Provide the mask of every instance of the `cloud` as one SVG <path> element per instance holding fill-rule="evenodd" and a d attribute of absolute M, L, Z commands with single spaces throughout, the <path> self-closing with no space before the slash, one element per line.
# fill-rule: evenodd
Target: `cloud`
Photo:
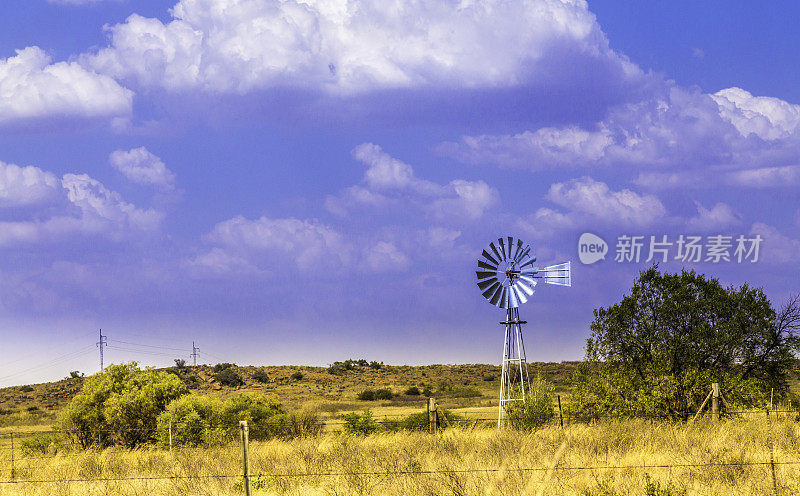
<path fill-rule="evenodd" d="M 35 46 L 16 51 L 17 55 L 6 59 L 0 59 L 0 124 L 23 120 L 47 118 L 109 118 L 129 115 L 132 110 L 133 92 L 121 86 L 109 76 L 95 73 L 74 62 L 62 62 L 52 63 L 51 58 L 42 50 Z"/>
<path fill-rule="evenodd" d="M 124 22 L 109 28 L 110 45 L 82 58 L 83 64 L 100 72 L 143 86 L 180 90 L 189 88 L 215 92 L 242 93 L 265 88 L 294 87 L 349 95 L 379 89 L 418 88 L 507 88 L 534 82 L 554 84 L 576 78 L 574 70 L 564 70 L 563 60 L 573 60 L 572 68 L 595 64 L 594 70 L 622 82 L 643 78 L 640 69 L 613 51 L 585 2 L 568 0 L 524 0 L 517 2 L 487 2 L 436 0 L 424 2 L 406 0 L 387 5 L 381 0 L 304 0 L 181 0 L 170 10 L 173 19 L 168 23 L 134 14 Z"/>
<path fill-rule="evenodd" d="M 275 219 L 264 217 L 252 220 L 239 216 L 216 224 L 203 238 L 204 243 L 211 246 L 210 250 L 192 259 L 188 264 L 197 269 L 206 269 L 218 274 L 233 273 L 267 274 L 305 272 L 340 274 L 347 269 L 363 272 L 380 272 L 404 270 L 410 265 L 407 256 L 399 250 L 393 242 L 382 240 L 360 240 L 354 242 L 334 228 L 313 219 L 281 218 Z"/>
<path fill-rule="evenodd" d="M 411 207 L 423 210 L 428 215 L 438 220 L 455 219 L 477 220 L 498 203 L 499 196 L 498 191 L 482 181 L 471 181 L 456 179 L 445 185 L 417 178 L 411 166 L 385 153 L 380 146 L 370 143 L 364 143 L 353 149 L 353 156 L 367 166 L 361 184 L 347 188 L 337 195 L 329 195 L 325 202 L 326 208 L 332 213 L 341 217 L 346 216 L 350 211 L 364 207 L 379 208 L 394 208 Z"/>
<path fill-rule="evenodd" d="M 617 227 L 646 227 L 666 219 L 667 211 L 659 199 L 651 195 L 641 195 L 627 189 L 612 191 L 607 184 L 588 177 L 583 177 L 565 182 L 552 184 L 545 198 L 562 207 L 564 212 L 545 207 L 537 209 L 533 214 L 517 219 L 516 227 L 537 239 L 547 239 L 562 231 L 582 228 L 595 227 L 599 224 Z"/>
<path fill-rule="evenodd" d="M 32 166 L 21 167 L 13 164 L 7 164 L 0 161 L 0 208 L 36 206 L 54 202 L 61 193 L 61 181 L 53 174 Z"/>
<path fill-rule="evenodd" d="M 800 106 L 770 97 L 757 97 L 739 88 L 729 88 L 711 95 L 669 84 L 641 101 L 613 106 L 606 118 L 585 129 L 574 125 L 559 128 L 547 127 L 515 134 L 463 136 L 457 141 L 440 143 L 437 151 L 465 163 L 497 165 L 501 167 L 537 170 L 556 168 L 610 168 L 640 171 L 635 184 L 645 187 L 661 189 L 673 187 L 709 187 L 721 180 L 730 186 L 753 187 L 769 187 L 796 182 L 798 178 L 797 165 L 800 161 Z"/>
<path fill-rule="evenodd" d="M 764 239 L 760 248 L 760 258 L 767 262 L 776 263 L 796 263 L 800 258 L 800 240 L 791 238 L 784 235 L 774 227 L 761 222 L 755 222 L 750 229 L 750 235 L 759 235 Z"/>
<path fill-rule="evenodd" d="M 687 220 L 687 228 L 693 232 L 701 232 L 720 231 L 737 225 L 741 223 L 741 219 L 733 210 L 729 205 L 722 203 L 715 204 L 710 210 L 705 208 L 701 203 L 695 202 L 698 211 L 698 215 Z"/>
<path fill-rule="evenodd" d="M 32 166 L 22 167 L 0 162 L 0 215 L 9 220 L 0 221 L 0 246 L 8 246 L 23 243 L 53 243 L 72 237 L 99 236 L 115 241 L 126 239 L 134 233 L 152 232 L 158 229 L 163 219 L 163 213 L 150 209 L 144 210 L 124 201 L 119 194 L 108 189 L 104 185 L 85 174 L 66 174 L 59 178 L 53 174 Z"/>
<path fill-rule="evenodd" d="M 112 166 L 133 182 L 138 184 L 151 185 L 165 191 L 170 191 L 174 189 L 174 175 L 165 165 L 162 160 L 150 152 L 144 147 L 139 147 L 127 151 L 121 150 L 117 150 L 111 153 L 109 157 L 109 161 Z"/>
<path fill-rule="evenodd" d="M 605 183 L 596 181 L 589 177 L 583 177 L 563 183 L 556 183 L 551 186 L 546 198 L 555 203 L 576 213 L 587 215 L 606 221 L 618 221 L 626 225 L 645 226 L 666 215 L 666 210 L 662 203 L 653 195 L 640 195 L 627 189 L 612 191 Z"/>
<path fill-rule="evenodd" d="M 734 125 L 745 138 L 753 134 L 765 140 L 771 141 L 792 135 L 797 129 L 800 124 L 800 105 L 794 105 L 774 97 L 754 96 L 741 88 L 733 87 L 719 91 L 711 96 L 719 106 L 720 116 Z"/>

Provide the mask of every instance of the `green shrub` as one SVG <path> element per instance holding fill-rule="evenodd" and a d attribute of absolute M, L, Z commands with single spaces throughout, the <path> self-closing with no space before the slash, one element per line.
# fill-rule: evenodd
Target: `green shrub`
<path fill-rule="evenodd" d="M 23 439 L 21 443 L 21 451 L 23 456 L 27 457 L 37 455 L 43 455 L 47 454 L 55 443 L 55 436 L 51 434 L 38 434 L 29 438 Z"/>
<path fill-rule="evenodd" d="M 294 412 L 286 414 L 274 396 L 251 393 L 244 393 L 222 401 L 218 399 L 199 395 L 186 396 L 171 403 L 158 419 L 158 440 L 165 445 L 169 440 L 169 427 L 172 423 L 172 436 L 174 445 L 198 446 L 222 443 L 236 438 L 239 434 L 239 422 L 245 419 L 248 423 L 250 438 L 255 440 L 282 437 L 288 438 L 318 434 L 323 426 L 315 414 L 303 412 Z"/>
<path fill-rule="evenodd" d="M 217 373 L 227 369 L 230 369 L 236 367 L 236 365 L 231 363 L 218 363 L 212 367 L 212 372 Z"/>
<path fill-rule="evenodd" d="M 23 385 L 18 388 L 20 392 L 30 392 L 34 391 L 34 388 L 32 386 L 28 385 Z"/>
<path fill-rule="evenodd" d="M 386 422 L 384 424 L 385 429 L 389 431 L 409 430 L 410 431 L 429 431 L 429 420 L 427 411 L 421 411 L 423 412 L 413 413 L 399 420 Z M 441 409 L 453 427 L 463 424 L 467 420 L 466 417 L 459 415 L 449 410 Z M 445 429 L 447 424 L 440 416 L 439 427 Z"/>
<path fill-rule="evenodd" d="M 301 380 L 304 378 L 304 374 L 302 372 L 298 371 L 296 371 L 289 377 L 294 380 Z"/>
<path fill-rule="evenodd" d="M 533 430 L 545 424 L 553 419 L 555 415 L 553 407 L 553 393 L 554 389 L 552 385 L 540 379 L 534 383 L 526 395 L 524 401 L 517 401 L 508 403 L 505 409 L 506 416 L 511 427 L 520 430 Z"/>
<path fill-rule="evenodd" d="M 259 369 L 254 372 L 253 377 L 254 380 L 260 383 L 268 383 L 270 379 L 268 374 L 267 373 L 264 369 Z"/>
<path fill-rule="evenodd" d="M 434 396 L 433 395 L 433 390 L 428 386 L 426 386 L 422 391 L 422 395 L 428 397 Z"/>
<path fill-rule="evenodd" d="M 364 435 L 368 435 L 378 431 L 379 427 L 378 423 L 375 421 L 370 410 L 367 410 L 359 414 L 355 412 L 341 415 L 344 422 L 344 432 L 348 434 Z"/>
<path fill-rule="evenodd" d="M 260 475 L 250 475 L 250 485 L 252 489 L 258 490 L 262 490 L 266 491 L 272 488 L 272 482 L 268 475 L 258 474 Z M 238 491 L 244 491 L 244 487 L 245 481 L 244 477 L 241 477 L 234 483 L 233 488 Z"/>
<path fill-rule="evenodd" d="M 368 389 L 363 391 L 357 395 L 357 399 L 364 401 L 374 401 L 376 398 L 375 391 Z"/>
<path fill-rule="evenodd" d="M 486 375 L 482 377 L 482 380 L 486 382 L 491 382 L 495 380 L 497 376 L 493 375 Z"/>
<path fill-rule="evenodd" d="M 102 372 L 86 379 L 81 390 L 63 410 L 57 420 L 57 428 L 78 442 L 82 447 L 119 445 L 134 447 L 153 440 L 155 436 L 158 416 L 165 411 L 170 402 L 188 393 L 186 385 L 173 374 L 152 369 L 140 370 L 135 361 L 127 364 L 109 366 Z"/>
<path fill-rule="evenodd" d="M 231 368 L 226 368 L 214 374 L 214 379 L 221 385 L 229 387 L 237 387 L 245 384 L 241 376 L 236 371 Z"/>
<path fill-rule="evenodd" d="M 378 370 L 382 368 L 384 364 L 383 363 L 383 362 L 378 363 L 377 361 L 372 361 L 368 364 L 371 369 Z"/>
<path fill-rule="evenodd" d="M 418 396 L 422 393 L 421 392 L 418 387 L 414 386 L 408 388 L 405 392 L 406 395 L 413 396 Z"/>
<path fill-rule="evenodd" d="M 383 388 L 385 389 L 379 389 L 375 391 L 375 398 L 378 400 L 391 400 L 394 396 L 391 390 L 387 389 Z"/>

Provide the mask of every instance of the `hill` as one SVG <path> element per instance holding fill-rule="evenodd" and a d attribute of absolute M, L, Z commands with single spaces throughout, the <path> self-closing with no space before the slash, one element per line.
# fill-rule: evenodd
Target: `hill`
<path fill-rule="evenodd" d="M 314 409 L 330 417 L 342 412 L 371 408 L 379 416 L 420 408 L 425 403 L 422 395 L 404 394 L 413 386 L 421 392 L 428 389 L 444 407 L 479 411 L 496 407 L 500 370 L 500 366 L 483 364 L 407 366 L 374 364 L 375 369 L 362 361 L 346 361 L 339 367 L 283 366 L 231 366 L 230 370 L 241 378 L 242 385 L 230 385 L 209 365 L 188 366 L 180 368 L 173 367 L 162 369 L 176 374 L 196 393 L 224 397 L 247 391 L 275 394 L 288 409 Z M 55 382 L 0 388 L 0 425 L 16 425 L 49 423 L 55 416 L 81 389 L 84 378 L 70 378 Z M 543 363 L 534 362 L 529 364 L 530 374 L 554 382 L 558 391 L 566 391 L 568 379 L 579 362 Z M 357 398 L 364 390 L 388 389 L 394 394 L 391 400 L 363 401 Z M 217 371 L 226 367 L 217 365 Z"/>

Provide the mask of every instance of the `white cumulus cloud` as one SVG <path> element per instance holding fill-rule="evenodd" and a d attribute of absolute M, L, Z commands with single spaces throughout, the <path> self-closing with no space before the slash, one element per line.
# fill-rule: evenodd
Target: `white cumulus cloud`
<path fill-rule="evenodd" d="M 29 47 L 18 51 L 16 56 L 0 60 L 0 124 L 20 120 L 54 117 L 59 118 L 107 118 L 130 115 L 132 107 L 133 92 L 119 85 L 112 77 L 88 70 L 75 62 L 52 62 L 51 58 L 39 47 Z"/>
<path fill-rule="evenodd" d="M 59 178 L 53 174 L 36 167 L 21 167 L 0 162 L 0 215 L 15 219 L 0 222 L 0 245 L 5 246 L 21 243 L 40 243 L 57 242 L 71 237 L 100 236 L 115 241 L 128 238 L 134 234 L 157 231 L 163 219 L 163 213 L 150 209 L 141 209 L 126 201 L 117 193 L 108 189 L 101 183 L 85 174 L 66 174 Z"/>
<path fill-rule="evenodd" d="M 698 212 L 696 216 L 687 220 L 687 228 L 693 232 L 707 232 L 726 229 L 741 223 L 739 215 L 735 213 L 729 205 L 720 202 L 714 205 L 711 209 L 706 209 L 700 202 L 695 202 Z"/>
<path fill-rule="evenodd" d="M 121 150 L 117 150 L 111 153 L 109 157 L 110 164 L 130 180 L 136 183 L 153 186 L 166 191 L 174 190 L 174 175 L 166 166 L 160 158 L 150 152 L 144 147 L 139 147 L 127 151 Z"/>
<path fill-rule="evenodd" d="M 363 178 L 362 184 L 347 188 L 337 195 L 331 195 L 326 198 L 326 208 L 335 215 L 342 216 L 355 209 L 367 207 L 374 208 L 411 207 L 423 210 L 426 214 L 439 220 L 452 219 L 478 219 L 498 203 L 499 196 L 498 191 L 483 181 L 471 181 L 456 179 L 444 185 L 418 178 L 410 165 L 390 156 L 377 145 L 370 143 L 364 143 L 353 149 L 353 156 L 367 166 Z"/>
<path fill-rule="evenodd" d="M 635 65 L 613 52 L 584 0 L 461 1 L 447 0 L 402 0 L 390 3 L 379 0 L 181 0 L 170 11 L 174 19 L 166 23 L 134 14 L 123 23 L 110 27 L 110 46 L 83 57 L 83 64 L 119 79 L 135 81 L 138 85 L 161 87 L 173 90 L 192 88 L 222 92 L 240 92 L 273 87 L 301 87 L 341 93 L 353 93 L 377 89 L 427 87 L 460 88 L 510 87 L 533 81 L 551 81 L 555 76 L 552 61 L 571 57 L 593 60 L 620 81 L 633 80 L 643 75 Z"/>

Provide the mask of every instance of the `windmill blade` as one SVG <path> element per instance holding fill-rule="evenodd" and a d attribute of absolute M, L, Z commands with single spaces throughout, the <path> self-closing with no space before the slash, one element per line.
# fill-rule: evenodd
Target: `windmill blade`
<path fill-rule="evenodd" d="M 478 263 L 478 267 L 492 271 L 496 271 L 497 269 L 497 265 L 492 265 L 485 262 L 479 260 Z"/>
<path fill-rule="evenodd" d="M 532 296 L 534 292 L 533 288 L 534 284 L 531 284 L 530 287 L 526 284 L 524 284 L 528 281 L 523 282 L 523 280 L 521 280 L 517 282 L 516 287 L 522 292 L 523 292 L 529 296 Z"/>
<path fill-rule="evenodd" d="M 506 254 L 506 250 L 505 243 L 503 238 L 499 238 L 498 241 L 501 251 L 503 259 L 504 262 L 507 259 Z"/>
<path fill-rule="evenodd" d="M 513 259 L 512 255 L 511 255 L 513 247 L 513 237 L 508 236 L 510 237 L 506 238 L 508 239 L 508 244 L 507 248 L 508 252 L 508 257 L 509 259 Z"/>
<path fill-rule="evenodd" d="M 482 295 L 488 300 L 490 300 L 496 290 L 501 286 L 499 282 L 495 280 L 494 282 L 489 281 L 491 282 L 491 283 L 490 287 L 484 291 L 483 291 Z M 485 288 L 480 288 L 483 289 Z"/>
<path fill-rule="evenodd" d="M 545 267 L 542 272 L 543 278 L 545 283 L 570 287 L 571 285 L 571 262 L 565 262 L 563 263 L 557 264 Z"/>
<path fill-rule="evenodd" d="M 490 299 L 490 303 L 496 306 L 500 306 L 498 304 L 504 291 L 504 289 L 502 286 L 498 286 L 498 287 L 495 292 Z"/>
<path fill-rule="evenodd" d="M 499 266 L 499 261 L 495 260 L 486 250 L 483 250 L 482 254 L 485 258 L 487 260 L 495 265 L 495 269 L 498 264 Z"/>
<path fill-rule="evenodd" d="M 492 286 L 496 283 L 499 284 L 498 280 L 495 278 L 491 278 L 483 281 L 479 281 L 477 284 L 479 288 L 483 291 L 484 290 L 488 287 Z"/>
<path fill-rule="evenodd" d="M 529 284 L 533 290 L 537 284 L 539 282 L 535 279 L 530 277 L 524 276 L 520 276 L 520 280 L 525 282 Z"/>
<path fill-rule="evenodd" d="M 500 287 L 499 293 L 494 296 L 497 297 L 496 307 L 497 306 L 501 308 L 506 308 L 507 292 L 507 288 L 503 286 Z"/>
<path fill-rule="evenodd" d="M 490 248 L 493 252 L 499 261 L 503 261 L 504 259 L 500 254 L 500 253 L 495 246 L 493 242 L 489 244 Z"/>
<path fill-rule="evenodd" d="M 536 262 L 537 258 L 535 257 L 531 257 L 531 259 L 522 264 L 519 268 L 521 269 L 527 266 Z"/>
<path fill-rule="evenodd" d="M 475 271 L 479 280 L 497 276 L 497 273 L 495 272 Z"/>
<path fill-rule="evenodd" d="M 519 306 L 519 300 L 517 296 L 517 292 L 515 288 L 511 286 L 510 285 L 508 293 L 509 295 L 508 308 L 515 308 Z"/>
<path fill-rule="evenodd" d="M 524 246 L 526 247 L 522 248 L 515 258 L 515 261 L 520 262 L 525 259 L 530 252 L 531 249 L 530 246 Z M 522 243 L 520 240 L 520 245 L 522 245 Z"/>
<path fill-rule="evenodd" d="M 518 303 L 517 307 L 518 306 L 527 302 L 528 298 L 522 289 L 522 284 L 518 282 L 514 287 L 514 291 L 519 303 Z"/>
<path fill-rule="evenodd" d="M 519 259 L 517 258 L 521 252 L 523 248 L 523 244 L 521 240 L 519 238 L 517 241 L 517 245 L 514 253 L 513 260 L 516 261 Z"/>

